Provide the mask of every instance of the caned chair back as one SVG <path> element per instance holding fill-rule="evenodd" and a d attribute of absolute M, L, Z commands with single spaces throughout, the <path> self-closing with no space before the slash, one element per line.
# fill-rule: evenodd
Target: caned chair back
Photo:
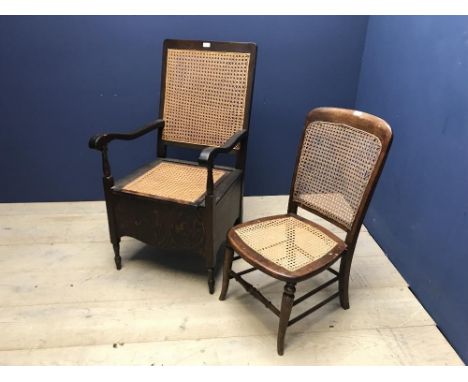
<path fill-rule="evenodd" d="M 165 127 L 162 134 L 162 141 L 192 146 L 220 146 L 237 131 L 248 128 L 256 54 L 256 46 L 252 43 L 237 43 L 169 40 L 165 40 L 164 47 L 160 116 L 165 122 Z"/>
<path fill-rule="evenodd" d="M 319 108 L 311 111 L 307 117 L 301 145 L 297 160 L 295 174 L 292 185 L 290 199 L 290 209 L 300 207 L 311 211 L 349 232 L 357 233 L 360 227 L 372 193 L 382 168 L 392 137 L 392 132 L 388 124 L 380 118 L 358 111 L 334 108 Z"/>

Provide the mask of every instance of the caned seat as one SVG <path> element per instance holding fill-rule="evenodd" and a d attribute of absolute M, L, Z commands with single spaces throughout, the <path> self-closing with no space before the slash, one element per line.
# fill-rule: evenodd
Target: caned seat
<path fill-rule="evenodd" d="M 306 120 L 290 191 L 287 214 L 268 217 L 234 226 L 229 230 L 223 272 L 223 286 L 220 296 L 220 301 L 226 298 L 230 279 L 234 278 L 249 292 L 279 317 L 277 349 L 279 355 L 283 354 L 286 329 L 332 300 L 339 297 L 342 308 L 349 309 L 348 287 L 351 264 L 356 244 L 365 213 L 384 163 L 392 138 L 392 132 L 387 123 L 378 117 L 358 111 L 334 108 L 319 108 L 310 111 Z M 255 270 L 259 270 L 275 278 L 286 282 L 280 307 L 279 309 L 241 276 Z M 338 281 L 338 291 L 290 320 L 291 308 Z M 295 298 L 296 284 L 325 271 L 331 272 L 332 278 L 299 297 Z M 323 227 L 298 215 L 299 207 L 325 219 L 346 233 L 343 241 Z M 233 260 L 243 259 L 254 267 L 238 272 L 232 270 Z M 332 267 L 340 259 L 339 271 Z M 239 255 L 235 258 L 234 251 Z"/>
<path fill-rule="evenodd" d="M 165 161 L 158 161 L 142 171 L 138 171 L 128 180 L 124 180 L 117 189 L 124 192 L 159 199 L 165 199 L 187 204 L 197 204 L 204 200 L 206 193 L 207 169 L 196 165 Z M 213 180 L 215 186 L 230 173 L 230 171 L 218 169 L 213 169 Z"/>
<path fill-rule="evenodd" d="M 292 214 L 286 214 L 259 219 L 236 226 L 229 231 L 228 236 L 234 246 L 234 250 L 242 253 L 245 260 L 267 273 L 284 280 L 301 278 L 334 262 L 343 252 L 346 248 L 346 244 L 333 233 L 314 223 Z"/>

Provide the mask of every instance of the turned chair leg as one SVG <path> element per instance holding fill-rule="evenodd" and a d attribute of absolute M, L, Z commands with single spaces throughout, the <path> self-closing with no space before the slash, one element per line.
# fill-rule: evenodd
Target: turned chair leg
<path fill-rule="evenodd" d="M 349 295 L 348 291 L 349 287 L 349 282 L 351 263 L 350 259 L 348 258 L 348 254 L 345 254 L 341 259 L 339 275 L 339 293 L 340 303 L 343 309 L 347 310 L 350 307 L 349 302 Z"/>
<path fill-rule="evenodd" d="M 219 300 L 222 300 L 221 301 L 225 300 L 229 285 L 230 277 L 230 273 L 232 266 L 234 252 L 232 248 L 227 244 L 226 244 L 224 260 L 223 267 L 223 277 L 221 295 L 220 293 Z"/>
<path fill-rule="evenodd" d="M 207 269 L 208 273 L 208 283 L 209 293 L 212 294 L 214 293 L 214 288 L 215 284 L 214 277 L 214 267 L 211 267 Z"/>
<path fill-rule="evenodd" d="M 287 282 L 284 288 L 283 296 L 281 306 L 279 326 L 277 341 L 277 351 L 279 355 L 283 355 L 284 351 L 284 342 L 285 336 L 289 321 L 294 301 L 294 295 L 296 290 L 295 283 Z"/>
<path fill-rule="evenodd" d="M 120 244 L 118 241 L 117 243 L 113 243 L 114 256 L 114 260 L 116 265 L 117 270 L 120 270 L 122 266 L 121 264 L 120 249 Z"/>

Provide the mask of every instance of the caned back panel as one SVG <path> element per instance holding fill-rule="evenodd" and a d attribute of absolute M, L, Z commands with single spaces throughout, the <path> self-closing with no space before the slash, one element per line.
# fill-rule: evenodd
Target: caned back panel
<path fill-rule="evenodd" d="M 165 89 L 163 116 L 165 123 L 162 137 L 164 140 L 205 146 L 220 146 L 236 132 L 244 128 L 246 98 L 248 89 L 250 53 L 186 49 L 172 49 L 167 49 L 166 66 Z"/>
<path fill-rule="evenodd" d="M 316 211 L 347 228 L 351 229 L 366 189 L 382 149 L 382 143 L 378 137 L 366 131 L 341 123 L 318 121 L 313 121 L 306 127 L 303 144 L 301 149 L 293 192 L 294 201 Z"/>

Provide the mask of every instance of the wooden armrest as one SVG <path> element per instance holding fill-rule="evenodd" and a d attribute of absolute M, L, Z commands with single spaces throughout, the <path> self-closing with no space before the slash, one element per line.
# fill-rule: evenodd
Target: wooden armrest
<path fill-rule="evenodd" d="M 204 149 L 200 154 L 198 161 L 199 165 L 207 167 L 208 172 L 207 177 L 207 196 L 212 198 L 213 194 L 214 185 L 213 180 L 213 163 L 216 156 L 221 153 L 227 153 L 231 151 L 243 140 L 247 137 L 247 130 L 240 130 L 231 136 L 222 146 L 218 147 L 209 147 Z"/>
<path fill-rule="evenodd" d="M 233 150 L 235 146 L 247 137 L 247 130 L 240 130 L 231 136 L 222 146 L 218 147 L 208 147 L 202 150 L 198 159 L 198 163 L 203 166 L 205 166 L 209 168 L 213 168 L 213 163 L 216 156 L 221 153 L 227 153 Z"/>
<path fill-rule="evenodd" d="M 164 120 L 155 120 L 141 129 L 128 133 L 109 133 L 99 134 L 91 137 L 88 144 L 89 148 L 101 151 L 106 147 L 108 143 L 115 139 L 120 140 L 132 140 L 144 135 L 156 129 L 160 129 L 164 128 Z"/>

